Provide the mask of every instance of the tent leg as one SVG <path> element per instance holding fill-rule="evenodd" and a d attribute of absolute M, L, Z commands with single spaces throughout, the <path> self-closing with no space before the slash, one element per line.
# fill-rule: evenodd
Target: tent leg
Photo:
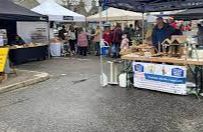
<path fill-rule="evenodd" d="M 144 13 L 142 13 L 142 44 L 144 44 L 145 34 L 145 26 Z"/>
<path fill-rule="evenodd" d="M 101 74 L 100 77 L 101 86 L 105 86 L 104 79 L 104 70 L 103 67 L 104 69 L 103 64 L 103 57 L 101 52 L 102 42 L 102 37 L 103 39 L 102 34 L 102 6 L 99 6 L 99 13 L 100 19 L 99 23 L 100 29 L 100 70 Z"/>
<path fill-rule="evenodd" d="M 108 22 L 108 9 L 106 9 L 106 22 Z"/>
<path fill-rule="evenodd" d="M 50 46 L 50 38 L 51 40 L 50 35 L 50 22 L 49 20 L 47 24 L 48 36 L 48 59 L 51 59 Z"/>

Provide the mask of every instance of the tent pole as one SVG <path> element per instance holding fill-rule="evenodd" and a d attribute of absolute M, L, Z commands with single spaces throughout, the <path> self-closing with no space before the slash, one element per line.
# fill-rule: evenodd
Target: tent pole
<path fill-rule="evenodd" d="M 50 38 L 51 40 L 50 35 L 50 21 L 47 22 L 48 38 L 48 59 L 52 58 L 51 57 L 50 48 Z"/>
<path fill-rule="evenodd" d="M 99 16 L 100 20 L 99 18 L 100 33 L 100 69 L 101 75 L 100 76 L 101 86 L 105 85 L 103 84 L 104 80 L 103 73 L 104 75 L 103 62 L 103 57 L 101 52 L 102 42 L 102 37 L 103 39 L 102 34 L 102 7 L 100 4 L 99 9 Z"/>
<path fill-rule="evenodd" d="M 106 22 L 108 22 L 108 9 L 106 9 Z"/>
<path fill-rule="evenodd" d="M 145 24 L 144 15 L 144 11 L 142 14 L 142 44 L 144 44 L 145 34 Z"/>

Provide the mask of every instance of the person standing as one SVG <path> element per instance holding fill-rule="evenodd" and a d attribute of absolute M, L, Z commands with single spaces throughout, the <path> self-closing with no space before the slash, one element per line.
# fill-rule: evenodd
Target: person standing
<path fill-rule="evenodd" d="M 162 50 L 158 47 L 160 47 L 159 45 L 166 39 L 172 37 L 170 36 L 174 33 L 175 29 L 171 26 L 169 24 L 165 23 L 162 17 L 158 17 L 160 18 L 157 18 L 156 24 L 153 30 L 152 35 L 152 40 L 153 46 L 158 50 Z"/>
<path fill-rule="evenodd" d="M 111 38 L 111 34 L 110 25 L 106 26 L 104 28 L 103 38 L 105 43 L 106 42 L 108 45 L 111 45 L 112 41 Z"/>
<path fill-rule="evenodd" d="M 142 35 L 142 29 L 138 20 L 136 20 L 134 24 L 134 36 L 137 37 L 141 37 Z"/>
<path fill-rule="evenodd" d="M 133 24 L 130 24 L 129 27 L 129 33 L 130 37 L 133 37 L 135 33 L 135 29 L 133 28 Z"/>
<path fill-rule="evenodd" d="M 105 25 L 104 26 L 103 39 L 105 44 L 110 47 L 112 44 L 111 36 L 110 23 L 109 25 L 107 24 Z M 111 52 L 110 48 L 109 47 L 108 54 L 110 57 Z"/>
<path fill-rule="evenodd" d="M 73 26 L 70 26 L 69 31 L 69 42 L 70 46 L 71 54 L 75 54 L 75 47 L 76 39 L 76 35 L 75 30 Z"/>
<path fill-rule="evenodd" d="M 95 45 L 95 49 L 96 51 L 95 55 L 98 56 L 100 55 L 100 34 L 101 30 L 99 26 L 97 26 L 96 30 L 94 36 L 93 34 L 94 38 L 93 41 Z"/>
<path fill-rule="evenodd" d="M 122 31 L 121 26 L 118 22 L 114 30 L 112 36 L 113 34 L 112 38 L 113 36 L 112 41 L 112 48 L 113 58 L 115 58 L 119 57 L 120 47 L 120 46 L 122 39 Z"/>
<path fill-rule="evenodd" d="M 132 42 L 134 35 L 135 37 L 135 29 L 133 28 L 133 24 L 130 24 L 129 29 L 129 43 L 130 47 L 132 44 L 131 40 Z"/>
<path fill-rule="evenodd" d="M 80 29 L 79 27 L 78 33 L 79 31 L 77 42 L 79 49 L 79 54 L 83 56 L 87 56 L 88 42 L 88 35 L 91 35 L 86 32 L 85 33 L 82 27 Z"/>
<path fill-rule="evenodd" d="M 66 28 L 63 24 L 61 31 L 60 29 L 59 32 L 58 36 L 61 40 L 65 41 L 63 40 L 66 40 L 66 36 L 67 30 L 66 32 Z"/>

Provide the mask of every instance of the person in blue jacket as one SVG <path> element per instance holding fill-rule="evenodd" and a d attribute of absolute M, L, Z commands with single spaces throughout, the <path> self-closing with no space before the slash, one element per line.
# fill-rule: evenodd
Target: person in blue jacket
<path fill-rule="evenodd" d="M 157 18 L 155 27 L 154 28 L 152 34 L 152 42 L 154 47 L 158 50 L 159 44 L 160 44 L 166 39 L 171 37 L 171 36 L 175 31 L 175 29 L 171 26 L 169 24 L 165 23 L 162 17 L 158 17 L 160 18 Z"/>

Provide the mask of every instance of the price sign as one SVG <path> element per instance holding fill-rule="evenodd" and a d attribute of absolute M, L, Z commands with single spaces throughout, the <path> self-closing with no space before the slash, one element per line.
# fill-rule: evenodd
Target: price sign
<path fill-rule="evenodd" d="M 4 72 L 5 67 L 7 59 L 9 49 L 7 48 L 0 48 L 0 72 Z"/>

